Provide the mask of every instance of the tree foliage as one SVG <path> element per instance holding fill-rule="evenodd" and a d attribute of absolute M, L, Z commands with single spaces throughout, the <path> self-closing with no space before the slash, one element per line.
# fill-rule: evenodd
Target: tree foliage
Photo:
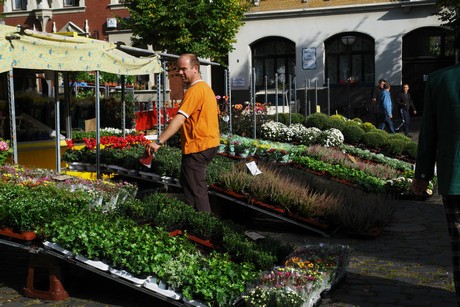
<path fill-rule="evenodd" d="M 124 20 L 127 26 L 132 29 L 134 35 L 138 37 L 138 41 L 144 45 L 152 45 L 155 50 L 176 54 L 189 53 L 194 53 L 203 58 L 209 58 L 214 61 L 222 61 L 228 53 L 233 49 L 232 45 L 235 41 L 235 37 L 239 27 L 243 25 L 243 15 L 249 9 L 251 4 L 250 0 L 126 0 L 124 4 L 130 12 L 130 18 Z"/>
<path fill-rule="evenodd" d="M 438 12 L 436 14 L 442 22 L 442 25 L 447 27 L 452 30 L 455 40 L 454 45 L 456 49 L 460 49 L 460 0 L 439 0 L 435 3 L 438 8 Z"/>

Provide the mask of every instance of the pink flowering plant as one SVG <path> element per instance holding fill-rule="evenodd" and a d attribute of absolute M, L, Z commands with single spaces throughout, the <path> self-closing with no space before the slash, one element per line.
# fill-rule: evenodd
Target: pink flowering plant
<path fill-rule="evenodd" d="M 13 152 L 13 147 L 12 149 L 9 145 L 9 141 L 5 140 L 4 140 L 0 138 L 0 165 L 4 165 L 6 162 L 11 156 Z"/>

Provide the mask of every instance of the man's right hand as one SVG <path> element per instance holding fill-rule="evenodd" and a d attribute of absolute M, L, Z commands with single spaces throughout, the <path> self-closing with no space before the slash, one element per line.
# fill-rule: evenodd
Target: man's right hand
<path fill-rule="evenodd" d="M 153 155 L 154 153 L 158 151 L 158 150 L 161 146 L 155 143 L 155 142 L 152 142 L 148 143 L 145 147 L 145 148 L 149 155 Z"/>
<path fill-rule="evenodd" d="M 424 195 L 424 193 L 426 193 L 429 182 L 428 180 L 420 179 L 416 179 L 414 178 L 412 182 L 412 191 L 417 195 Z"/>

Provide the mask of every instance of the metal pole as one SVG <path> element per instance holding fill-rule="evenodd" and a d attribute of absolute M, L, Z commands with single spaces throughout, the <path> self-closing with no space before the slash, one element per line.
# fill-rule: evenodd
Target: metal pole
<path fill-rule="evenodd" d="M 126 101 L 125 92 L 126 88 L 125 86 L 126 80 L 125 75 L 121 75 L 121 102 L 122 112 L 121 116 L 122 136 L 125 137 L 126 135 Z"/>
<path fill-rule="evenodd" d="M 12 68 L 9 72 L 8 84 L 9 86 L 9 99 L 10 121 L 10 144 L 13 148 L 13 163 L 18 165 L 17 137 L 16 124 L 16 122 L 15 101 L 14 92 L 14 77 L 13 70 Z"/>
<path fill-rule="evenodd" d="M 328 77 L 327 82 L 327 99 L 328 109 L 328 113 L 329 117 L 331 115 L 330 112 L 331 107 L 330 94 L 330 80 Z"/>
<path fill-rule="evenodd" d="M 55 143 L 56 149 L 55 147 L 56 159 L 56 171 L 57 173 L 61 173 L 61 166 L 60 145 L 60 112 L 59 91 L 58 80 L 59 74 L 58 72 L 54 72 L 54 90 L 55 112 Z"/>
<path fill-rule="evenodd" d="M 66 128 L 66 138 L 71 140 L 72 136 L 72 118 L 71 114 L 70 97 L 70 89 L 69 76 L 69 72 L 64 72 L 63 76 L 64 82 L 64 96 L 66 116 L 66 124 L 65 122 Z"/>
<path fill-rule="evenodd" d="M 96 169 L 97 179 L 101 179 L 102 178 L 101 174 L 100 163 L 100 72 L 96 70 L 95 75 L 95 80 L 96 92 L 95 90 L 96 98 L 95 96 L 96 102 L 95 112 L 96 118 Z"/>
<path fill-rule="evenodd" d="M 264 76 L 264 94 L 265 92 L 264 99 L 264 104 L 267 104 L 268 100 L 268 77 L 266 76 Z"/>
<path fill-rule="evenodd" d="M 294 95 L 294 99 L 295 113 L 298 113 L 299 111 L 297 100 L 297 91 L 296 82 L 296 78 L 294 75 L 293 81 Z"/>
<path fill-rule="evenodd" d="M 162 130 L 165 130 L 167 125 L 167 120 L 166 99 L 166 60 L 165 60 L 163 61 L 162 62 L 162 66 L 163 70 L 161 74 L 162 76 L 162 105 L 163 109 L 164 129 Z"/>
<path fill-rule="evenodd" d="M 285 97 L 285 77 L 282 79 L 281 80 L 282 96 L 283 113 L 285 113 L 286 98 Z"/>
<path fill-rule="evenodd" d="M 158 137 L 160 135 L 162 130 L 161 127 L 161 113 L 160 102 L 162 98 L 161 95 L 161 74 L 157 74 L 157 79 L 156 81 L 157 85 L 156 89 L 157 93 L 157 102 L 155 107 L 157 111 L 157 133 Z"/>
<path fill-rule="evenodd" d="M 275 103 L 276 107 L 275 114 L 275 119 L 277 123 L 278 121 L 278 75 L 279 74 L 275 73 Z"/>
<path fill-rule="evenodd" d="M 288 100 L 288 104 L 289 120 L 289 125 L 291 125 L 292 116 L 291 111 L 291 98 L 292 82 L 292 75 L 289 74 L 289 83 Z"/>
<path fill-rule="evenodd" d="M 312 113 L 311 106 L 311 99 L 309 99 L 308 102 L 308 114 L 310 115 Z M 311 81 L 309 78 L 308 83 L 308 89 L 310 89 L 311 82 L 310 84 L 310 80 Z"/>
<path fill-rule="evenodd" d="M 315 81 L 315 112 L 317 112 L 318 100 L 318 91 L 317 78 Z"/>
<path fill-rule="evenodd" d="M 224 98 L 226 105 L 226 110 L 228 113 L 229 119 L 228 124 L 229 130 L 229 134 L 232 134 L 232 113 L 231 94 L 230 75 L 230 71 L 226 69 L 224 72 L 225 80 L 225 94 L 227 98 L 225 100 Z"/>
<path fill-rule="evenodd" d="M 305 95 L 304 108 L 304 112 L 305 116 L 306 116 L 310 115 L 308 113 L 307 106 L 308 108 L 308 96 L 307 83 L 307 79 L 305 79 Z"/>
<path fill-rule="evenodd" d="M 256 110 L 255 91 L 255 83 L 256 75 L 255 68 L 252 69 L 250 84 L 251 102 L 251 103 L 253 107 L 253 137 L 255 140 L 257 136 L 256 129 L 256 114 L 257 108 Z"/>

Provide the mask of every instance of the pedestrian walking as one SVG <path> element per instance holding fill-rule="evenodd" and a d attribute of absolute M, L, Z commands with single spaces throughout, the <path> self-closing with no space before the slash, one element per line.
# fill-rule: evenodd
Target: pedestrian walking
<path fill-rule="evenodd" d="M 409 129 L 410 119 L 410 113 L 412 110 L 414 115 L 417 113 L 413 102 L 411 98 L 411 94 L 409 92 L 409 84 L 403 84 L 402 91 L 399 93 L 396 101 L 401 120 L 400 125 L 394 130 L 399 131 L 403 131 L 406 136 L 410 137 Z"/>
<path fill-rule="evenodd" d="M 373 88 L 371 94 L 371 111 L 374 115 L 375 125 L 377 125 L 378 121 L 377 112 L 378 106 L 378 102 L 380 94 L 383 89 L 385 82 L 386 82 L 385 79 L 380 79 L 376 87 Z"/>
<path fill-rule="evenodd" d="M 394 125 L 392 121 L 393 116 L 392 113 L 392 108 L 393 108 L 390 91 L 391 85 L 386 81 L 383 86 L 383 90 L 381 90 L 379 96 L 376 117 L 377 115 L 377 128 L 383 130 L 388 127 L 389 133 L 395 133 Z"/>

